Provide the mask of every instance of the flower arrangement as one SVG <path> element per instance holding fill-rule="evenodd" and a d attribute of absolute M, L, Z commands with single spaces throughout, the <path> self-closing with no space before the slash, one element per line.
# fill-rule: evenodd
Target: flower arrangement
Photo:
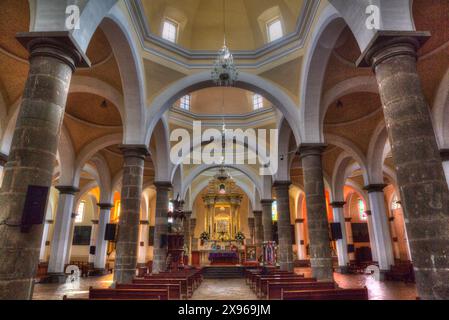
<path fill-rule="evenodd" d="M 240 243 L 243 243 L 246 238 L 244 234 L 242 232 L 238 232 L 235 237 L 235 240 Z"/>
<path fill-rule="evenodd" d="M 206 232 L 204 232 L 200 235 L 200 239 L 202 242 L 206 242 L 210 240 L 210 234 Z"/>

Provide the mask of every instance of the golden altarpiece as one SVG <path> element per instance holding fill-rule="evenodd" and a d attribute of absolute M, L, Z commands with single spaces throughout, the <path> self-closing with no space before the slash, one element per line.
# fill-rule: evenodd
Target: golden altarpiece
<path fill-rule="evenodd" d="M 229 175 L 224 168 L 221 168 L 218 173 L 209 183 L 207 193 L 203 196 L 203 200 L 205 207 L 205 232 L 209 233 L 211 242 L 234 242 L 236 236 L 241 230 L 240 207 L 242 202 L 243 196 L 239 191 L 234 180 Z"/>

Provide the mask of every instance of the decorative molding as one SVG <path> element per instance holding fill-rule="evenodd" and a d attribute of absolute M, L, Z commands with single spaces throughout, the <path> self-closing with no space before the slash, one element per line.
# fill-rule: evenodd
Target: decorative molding
<path fill-rule="evenodd" d="M 346 204 L 346 202 L 333 202 L 329 204 L 334 208 L 343 208 Z"/>
<path fill-rule="evenodd" d="M 388 186 L 384 184 L 372 184 L 367 186 L 366 186 L 362 189 L 370 193 L 377 193 L 375 192 L 383 193 L 383 190 Z"/>
<path fill-rule="evenodd" d="M 186 68 L 210 68 L 210 65 L 200 64 L 188 64 L 183 60 L 213 60 L 216 56 L 216 51 L 196 51 L 188 50 L 152 34 L 147 22 L 141 0 L 124 0 L 144 51 L 177 64 Z M 237 64 L 238 67 L 245 68 L 259 68 L 264 65 L 277 60 L 287 55 L 300 49 L 304 48 L 307 37 L 313 25 L 314 18 L 319 8 L 320 0 L 306 0 L 303 5 L 300 16 L 298 19 L 296 28 L 294 32 L 276 41 L 269 43 L 258 49 L 246 51 L 234 51 L 233 54 L 235 59 L 255 60 L 260 59 L 274 52 L 279 51 L 273 56 L 267 58 L 259 63 L 251 64 Z M 165 50 L 181 57 L 179 58 L 170 56 L 163 52 Z M 154 46 L 161 48 L 161 51 L 155 50 Z M 283 50 L 279 50 L 289 45 L 292 46 Z"/>
<path fill-rule="evenodd" d="M 99 210 L 110 210 L 115 207 L 113 204 L 104 203 L 100 203 L 96 205 L 101 209 Z"/>
<path fill-rule="evenodd" d="M 56 186 L 55 188 L 58 190 L 61 195 L 74 195 L 80 192 L 80 189 L 76 187 L 72 186 Z"/>
<path fill-rule="evenodd" d="M 142 220 L 138 223 L 140 223 L 140 225 L 150 225 L 150 222 L 147 220 Z"/>

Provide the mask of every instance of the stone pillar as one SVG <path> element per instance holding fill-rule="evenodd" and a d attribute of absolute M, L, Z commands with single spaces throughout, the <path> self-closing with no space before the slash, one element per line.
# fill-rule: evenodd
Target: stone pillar
<path fill-rule="evenodd" d="M 121 195 L 121 211 L 116 248 L 115 270 L 114 277 L 114 284 L 126 284 L 131 283 L 136 274 L 139 233 L 141 200 L 145 158 L 149 155 L 148 148 L 142 145 L 125 145 L 120 147 L 124 157 L 124 164 Z"/>
<path fill-rule="evenodd" d="M 266 199 L 261 201 L 262 209 L 262 222 L 263 226 L 264 242 L 273 241 L 273 225 L 272 208 L 274 200 L 270 199 Z"/>
<path fill-rule="evenodd" d="M 7 162 L 8 158 L 8 156 L 0 152 L 0 187 L 1 187 L 3 180 L 3 178 L 4 168 Z"/>
<path fill-rule="evenodd" d="M 110 221 L 110 216 L 111 210 L 114 206 L 113 204 L 103 203 L 99 203 L 98 206 L 100 210 L 99 215 L 99 221 L 96 242 L 96 251 L 95 255 L 94 268 L 101 272 L 102 270 L 104 273 L 107 260 L 107 253 L 108 241 L 105 240 L 106 228 L 107 225 Z"/>
<path fill-rule="evenodd" d="M 389 224 L 385 206 L 385 199 L 383 190 L 387 185 L 370 185 L 363 188 L 368 192 L 372 216 L 372 220 L 377 251 L 377 255 L 379 266 L 381 273 L 385 273 L 390 270 L 392 265 L 394 265 L 394 258 L 392 244 L 392 237 L 391 239 Z"/>
<path fill-rule="evenodd" d="M 400 252 L 398 237 L 396 230 L 395 222 L 395 218 L 392 212 L 392 215 L 387 219 L 389 219 L 389 223 L 393 245 L 393 250 L 394 258 L 395 260 L 399 260 L 401 259 Z"/>
<path fill-rule="evenodd" d="M 332 255 L 329 238 L 329 224 L 327 214 L 322 162 L 322 153 L 325 148 L 324 145 L 303 145 L 300 149 L 300 153 L 304 176 L 304 183 L 306 198 L 310 247 L 310 254 L 312 269 L 312 276 L 321 281 L 333 281 L 333 266 Z"/>
<path fill-rule="evenodd" d="M 251 217 L 249 218 L 248 219 L 248 224 L 250 235 L 250 244 L 253 245 L 255 244 L 255 218 Z"/>
<path fill-rule="evenodd" d="M 52 241 L 51 251 L 48 269 L 49 278 L 48 280 L 52 282 L 64 283 L 66 279 L 64 267 L 67 263 L 69 253 L 68 249 L 73 239 L 73 235 L 71 231 L 73 216 L 73 211 L 75 196 L 79 191 L 76 187 L 68 186 L 58 186 L 59 196 L 58 204 Z M 72 238 L 69 236 L 72 234 Z"/>
<path fill-rule="evenodd" d="M 157 189 L 156 204 L 155 231 L 154 243 L 153 260 L 153 273 L 157 274 L 166 270 L 167 249 L 168 221 L 169 192 L 172 187 L 170 182 L 154 182 Z"/>
<path fill-rule="evenodd" d="M 98 232 L 99 220 L 92 220 L 92 227 L 90 243 L 90 247 L 95 247 L 97 238 L 98 236 Z M 95 254 L 93 254 L 89 253 L 88 263 L 94 263 L 95 261 Z"/>
<path fill-rule="evenodd" d="M 421 299 L 449 299 L 449 261 L 448 257 L 449 237 L 449 192 L 433 127 L 428 104 L 425 99 L 417 70 L 417 51 L 420 46 L 431 34 L 426 32 L 379 32 L 360 60 L 372 66 L 376 75 L 392 151 L 405 217 L 408 235 L 414 264 L 418 293 Z"/>
<path fill-rule="evenodd" d="M 43 234 L 39 260 L 41 262 L 45 262 L 47 258 L 46 253 L 47 243 L 50 227 L 54 222 L 50 220 L 47 220 L 45 223 Z"/>
<path fill-rule="evenodd" d="M 8 223 L 0 225 L 0 300 L 16 299 L 21 300 L 32 299 L 34 278 L 39 260 L 40 248 L 44 225 L 33 226 L 29 233 L 21 233 L 20 228 L 10 226 L 21 224 L 22 210 L 26 197 L 28 186 L 33 185 L 50 187 L 52 182 L 56 156 L 68 92 L 72 74 L 78 65 L 89 66 L 88 60 L 79 49 L 69 32 L 55 32 L 43 33 L 23 33 L 18 35 L 18 39 L 30 52 L 30 70 L 23 94 L 19 113 L 14 133 L 8 162 L 5 167 L 2 187 L 0 193 L 0 221 Z"/>
<path fill-rule="evenodd" d="M 185 217 L 183 224 L 184 237 L 184 241 L 185 245 L 187 248 L 187 252 L 185 252 L 185 255 L 189 257 L 189 261 L 190 261 L 191 251 L 191 227 L 190 225 L 191 221 L 192 211 L 184 211 Z M 186 263 L 189 264 L 189 263 L 190 262 Z"/>
<path fill-rule="evenodd" d="M 304 223 L 305 219 L 297 219 L 296 218 L 295 223 L 297 250 L 297 259 L 301 261 L 302 260 L 306 260 L 307 258 L 306 248 L 305 243 Z"/>
<path fill-rule="evenodd" d="M 348 217 L 350 218 L 345 218 L 345 222 L 346 228 L 347 237 L 348 249 L 349 247 L 350 246 L 354 246 L 354 244 L 352 232 L 352 218 Z M 353 252 L 349 253 L 349 248 L 348 251 L 349 260 L 354 262 L 355 258 L 355 252 Z"/>
<path fill-rule="evenodd" d="M 69 229 L 69 235 L 68 237 L 69 241 L 67 241 L 67 247 L 66 251 L 67 253 L 65 256 L 65 264 L 70 264 L 71 260 L 71 254 L 73 241 L 75 225 L 75 221 L 78 214 L 76 213 L 78 212 L 73 212 L 71 216 L 70 224 Z M 74 211 L 76 210 L 71 210 Z"/>
<path fill-rule="evenodd" d="M 365 213 L 367 217 L 367 222 L 370 240 L 370 244 L 372 256 L 372 260 L 377 263 L 379 259 L 378 258 L 377 242 L 374 230 L 372 212 L 371 210 L 366 210 Z"/>
<path fill-rule="evenodd" d="M 288 181 L 283 181 L 281 182 L 276 182 L 273 187 L 274 187 L 276 193 L 278 209 L 278 228 L 279 250 L 279 258 L 278 258 L 281 270 L 284 271 L 288 271 L 292 272 L 294 268 L 293 248 L 292 235 L 292 230 L 290 208 L 290 203 L 289 188 L 292 182 Z"/>
<path fill-rule="evenodd" d="M 255 237 L 254 242 L 256 246 L 261 246 L 264 240 L 264 236 L 262 220 L 262 211 L 255 211 L 253 212 L 254 216 L 254 224 L 255 222 L 254 231 Z"/>
<path fill-rule="evenodd" d="M 349 257 L 348 252 L 348 248 L 346 226 L 344 214 L 344 210 L 345 202 L 333 202 L 332 204 L 333 210 L 334 222 L 340 224 L 342 233 L 342 239 L 336 241 L 337 252 L 338 258 L 339 272 L 343 274 L 348 273 Z"/>
<path fill-rule="evenodd" d="M 195 231 L 197 224 L 197 219 L 195 218 L 191 218 L 190 221 L 190 234 L 191 240 L 190 238 L 191 244 L 191 252 L 193 251 L 197 251 L 198 249 L 198 239 L 195 238 Z"/>
<path fill-rule="evenodd" d="M 449 149 L 443 149 L 439 151 L 443 162 L 443 168 L 445 176 L 446 181 L 449 185 Z"/>
<path fill-rule="evenodd" d="M 140 221 L 139 243 L 138 258 L 138 264 L 141 265 L 145 265 L 147 261 L 146 260 L 148 247 L 149 233 L 149 221 Z"/>

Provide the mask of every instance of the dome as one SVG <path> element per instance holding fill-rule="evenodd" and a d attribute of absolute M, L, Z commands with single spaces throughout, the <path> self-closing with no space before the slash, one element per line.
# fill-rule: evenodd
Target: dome
<path fill-rule="evenodd" d="M 257 50 L 269 42 L 269 38 L 266 25 L 275 20 L 280 20 L 284 36 L 295 32 L 303 10 L 304 0 L 225 0 L 225 16 L 223 12 L 223 0 L 156 0 L 148 1 L 140 0 L 140 7 L 151 35 L 161 37 L 165 20 L 174 22 L 177 28 L 176 43 L 183 48 L 194 51 L 215 51 L 222 47 L 224 38 L 224 15 L 226 24 L 226 36 L 229 47 L 234 51 L 246 51 Z"/>

